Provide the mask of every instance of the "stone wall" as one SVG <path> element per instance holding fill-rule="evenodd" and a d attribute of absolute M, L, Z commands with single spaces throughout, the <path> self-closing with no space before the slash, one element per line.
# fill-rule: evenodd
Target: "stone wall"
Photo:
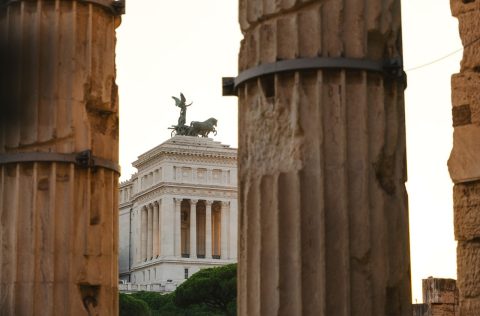
<path fill-rule="evenodd" d="M 453 139 L 453 147 L 448 164 L 451 177 L 455 185 L 453 191 L 455 237 L 458 242 L 457 251 L 457 265 L 458 285 L 460 296 L 460 316 L 467 316 L 479 315 L 480 307 L 480 203 L 480 99 L 479 95 L 480 75 L 480 29 L 479 25 L 480 17 L 480 2 L 472 0 L 451 0 L 451 6 L 452 14 L 458 18 L 460 35 L 464 48 L 463 56 L 460 73 L 452 75 L 452 113 L 454 130 Z"/>
<path fill-rule="evenodd" d="M 459 316 L 458 295 L 458 290 L 456 286 L 456 281 L 452 279 L 443 279 L 430 277 L 430 278 L 422 280 L 423 300 L 423 304 L 413 304 L 413 316 Z"/>

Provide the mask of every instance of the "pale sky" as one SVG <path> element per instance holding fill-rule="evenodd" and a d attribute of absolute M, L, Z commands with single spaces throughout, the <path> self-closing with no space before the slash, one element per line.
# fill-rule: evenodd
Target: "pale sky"
<path fill-rule="evenodd" d="M 131 165 L 138 155 L 156 146 L 169 138 L 171 132 L 167 128 L 176 123 L 179 113 L 171 97 L 183 92 L 189 102 L 194 102 L 187 112 L 187 122 L 194 120 L 202 121 L 213 116 L 219 119 L 218 134 L 214 139 L 237 148 L 237 98 L 221 96 L 221 77 L 237 75 L 237 58 L 241 35 L 237 21 L 237 0 L 178 0 L 174 1 L 142 0 L 127 1 L 127 12 L 118 30 L 117 55 L 117 82 L 120 90 L 120 163 L 122 167 L 122 180 L 128 179 L 135 170 Z M 459 71 L 460 52 L 431 65 L 407 72 L 406 110 L 408 167 L 408 180 L 413 301 L 422 301 L 421 279 L 429 276 L 456 278 L 456 245 L 453 234 L 452 187 L 446 164 L 452 145 L 450 82 L 451 74 Z M 461 48 L 457 20 L 451 17 L 448 0 L 402 0 L 404 58 L 406 70 L 428 63 Z"/>

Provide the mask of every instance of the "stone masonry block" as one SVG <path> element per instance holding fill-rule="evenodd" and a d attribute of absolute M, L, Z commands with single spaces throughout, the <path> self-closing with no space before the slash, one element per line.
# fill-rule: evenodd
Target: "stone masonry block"
<path fill-rule="evenodd" d="M 462 14 L 458 17 L 459 23 L 460 36 L 464 47 L 463 58 L 461 62 L 461 67 L 462 71 L 470 70 L 479 71 L 480 63 L 480 10 L 476 10 Z"/>
<path fill-rule="evenodd" d="M 455 238 L 458 240 L 469 240 L 480 237 L 480 183 L 479 181 L 464 183 L 454 185 L 454 216 Z"/>
<path fill-rule="evenodd" d="M 478 298 L 469 298 L 461 299 L 460 304 L 459 311 L 460 312 L 455 314 L 455 316 L 477 316 L 479 315 L 480 307 L 480 298 L 476 297 Z"/>
<path fill-rule="evenodd" d="M 456 286 L 456 281 L 453 279 L 427 278 L 422 280 L 423 295 L 423 302 L 427 304 L 454 304 L 457 289 Z"/>
<path fill-rule="evenodd" d="M 431 304 L 430 307 L 429 316 L 455 316 L 455 305 L 453 304 Z"/>
<path fill-rule="evenodd" d="M 453 126 L 459 126 L 469 124 L 471 123 L 480 125 L 480 91 L 478 88 L 480 85 L 480 73 L 474 72 L 468 72 L 464 73 L 453 75 L 451 80 L 452 90 L 452 98 L 453 110 L 452 108 Z"/>
<path fill-rule="evenodd" d="M 458 126 L 454 128 L 453 143 L 453 148 L 448 163 L 448 167 L 450 175 L 454 183 L 461 183 L 480 179 L 480 160 L 477 158 L 480 157 L 480 126 L 472 124 L 468 125 Z"/>
<path fill-rule="evenodd" d="M 471 0 L 450 0 L 451 11 L 453 16 L 458 17 L 462 14 L 473 11 L 478 10 L 480 10 L 480 3 L 479 1 Z"/>
<path fill-rule="evenodd" d="M 459 241 L 457 247 L 457 270 L 458 278 L 457 283 L 460 291 L 461 299 L 468 299 L 473 298 L 480 299 L 480 242 L 474 241 Z"/>

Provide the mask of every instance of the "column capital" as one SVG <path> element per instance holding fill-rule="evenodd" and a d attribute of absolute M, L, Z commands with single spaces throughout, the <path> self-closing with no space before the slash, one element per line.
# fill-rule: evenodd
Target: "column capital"
<path fill-rule="evenodd" d="M 183 199 L 184 198 L 176 198 L 174 197 L 173 199 L 175 204 L 178 206 L 180 205 Z"/>
<path fill-rule="evenodd" d="M 197 204 L 199 200 L 197 199 L 190 199 L 191 205 L 196 205 Z"/>
<path fill-rule="evenodd" d="M 206 200 L 205 203 L 207 207 L 209 207 L 215 202 L 212 200 Z"/>

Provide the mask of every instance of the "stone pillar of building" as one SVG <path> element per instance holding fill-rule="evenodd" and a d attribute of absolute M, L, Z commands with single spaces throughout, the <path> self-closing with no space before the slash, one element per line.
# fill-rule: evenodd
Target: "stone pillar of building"
<path fill-rule="evenodd" d="M 238 315 L 316 315 L 357 316 L 372 315 L 411 316 L 411 295 L 407 196 L 404 184 L 406 180 L 406 165 L 404 103 L 405 82 L 401 68 L 395 69 L 395 61 L 401 64 L 402 50 L 400 1 L 383 0 L 287 1 L 263 0 L 240 0 L 239 11 L 241 28 L 244 35 L 239 56 L 239 79 L 252 77 L 237 86 L 239 101 L 239 196 L 240 204 L 239 227 L 239 274 Z M 393 65 L 377 72 L 372 65 Z"/>
<path fill-rule="evenodd" d="M 182 199 L 178 198 L 174 198 L 175 202 L 174 201 L 175 206 L 174 219 L 173 225 L 174 229 L 174 253 L 175 257 L 181 257 L 181 205 Z"/>
<path fill-rule="evenodd" d="M 190 202 L 190 232 L 189 230 L 190 238 L 190 258 L 197 258 L 196 243 L 197 245 L 197 233 L 196 226 L 197 228 L 196 213 L 196 207 L 198 200 L 195 200 L 191 199 Z"/>
<path fill-rule="evenodd" d="M 205 245 L 205 258 L 210 259 L 212 259 L 212 207 L 213 201 L 209 201 L 207 200 L 205 204 L 206 204 L 206 220 L 205 218 L 206 224 Z"/>
<path fill-rule="evenodd" d="M 232 201 L 232 199 L 229 203 L 229 211 L 230 215 L 229 228 L 230 233 L 229 234 L 229 259 L 237 259 L 237 255 L 238 235 L 238 229 L 239 225 L 238 218 L 238 205 L 237 200 Z"/>
<path fill-rule="evenodd" d="M 145 261 L 147 257 L 147 241 L 148 219 L 148 212 L 146 207 L 145 206 L 141 208 L 140 213 L 141 217 L 140 234 L 140 251 L 141 249 L 140 256 L 140 261 Z"/>
<path fill-rule="evenodd" d="M 152 256 L 155 258 L 160 255 L 159 254 L 159 210 L 158 203 L 154 201 L 153 206 L 153 252 Z"/>
<path fill-rule="evenodd" d="M 173 257 L 175 252 L 174 250 L 175 248 L 175 232 L 174 228 L 175 220 L 175 202 L 173 197 L 168 196 L 161 199 L 160 209 L 162 228 L 160 232 L 161 234 L 161 242 L 162 256 Z"/>
<path fill-rule="evenodd" d="M 221 249 L 220 253 L 221 255 L 221 259 L 228 259 L 229 257 L 228 241 L 229 231 L 229 205 L 230 203 L 226 201 L 222 201 L 221 204 L 221 235 L 220 233 Z"/>
<path fill-rule="evenodd" d="M 153 242 L 153 206 L 154 205 L 150 204 L 147 207 L 147 260 L 149 260 L 152 258 Z"/>
<path fill-rule="evenodd" d="M 452 114 L 454 131 L 452 152 L 448 163 L 450 175 L 455 185 L 453 191 L 455 237 L 458 242 L 457 247 L 457 284 L 459 291 L 460 315 L 465 316 L 479 315 L 480 307 L 480 275 L 477 270 L 480 263 L 480 214 L 478 207 L 480 200 L 480 127 L 480 98 L 478 92 L 480 81 L 479 65 L 480 59 L 478 52 L 480 48 L 478 20 L 480 16 L 480 7 L 478 1 L 452 0 L 451 5 L 452 14 L 458 18 L 460 35 L 464 48 L 460 73 L 452 75 Z"/>
<path fill-rule="evenodd" d="M 118 315 L 118 170 L 118 106 L 115 67 L 115 30 L 120 22 L 119 12 L 108 1 L 38 1 L 2 1 L 0 5 L 0 169 L 0 212 L 1 216 L 0 239 L 1 246 L 0 257 L 0 303 L 2 315 Z"/>

